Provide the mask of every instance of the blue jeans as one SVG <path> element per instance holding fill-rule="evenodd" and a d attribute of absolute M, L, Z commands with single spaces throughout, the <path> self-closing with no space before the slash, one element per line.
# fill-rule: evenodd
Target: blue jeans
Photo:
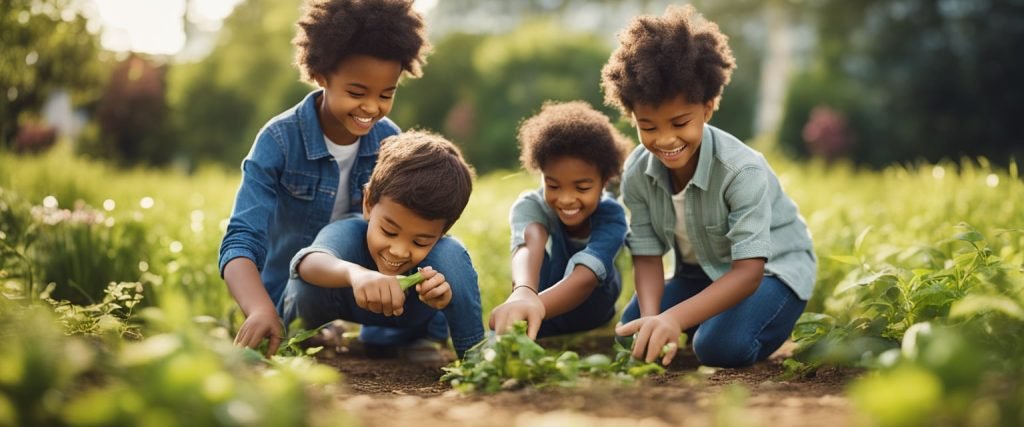
<path fill-rule="evenodd" d="M 570 311 L 543 321 L 538 333 L 538 338 L 587 331 L 597 328 L 609 322 L 615 315 L 615 304 L 621 292 L 621 274 L 613 265 L 608 270 L 606 280 L 600 283 L 582 303 Z M 569 261 L 575 253 L 569 249 L 569 243 L 563 229 L 560 225 L 550 233 L 550 251 L 545 253 L 540 273 L 540 290 L 542 291 L 553 286 L 571 273 Z"/>
<path fill-rule="evenodd" d="M 805 307 L 807 301 L 800 300 L 787 284 L 774 277 L 765 275 L 755 293 L 729 309 L 710 318 L 686 332 L 693 338 L 693 349 L 699 361 L 704 365 L 722 367 L 744 367 L 765 359 L 781 346 L 790 335 L 795 324 Z M 695 295 L 713 282 L 698 266 L 688 265 L 677 262 L 676 274 L 666 284 L 660 308 L 662 312 Z M 634 296 L 623 313 L 621 322 L 626 323 L 639 317 L 638 297 Z"/>
<path fill-rule="evenodd" d="M 360 337 L 364 342 L 379 345 L 401 345 L 423 337 L 446 339 L 450 330 L 454 348 L 461 358 L 463 352 L 484 338 L 481 317 L 481 302 L 476 273 L 466 249 L 454 237 L 444 236 L 418 266 L 431 266 L 444 275 L 452 289 L 452 299 L 448 306 L 439 311 L 422 303 L 414 290 L 407 290 L 403 315 L 390 317 L 368 311 L 357 305 L 351 288 L 325 288 L 310 284 L 299 278 L 290 279 L 284 291 L 284 296 L 278 310 L 286 325 L 296 318 L 302 319 L 303 327 L 309 329 L 337 319 L 342 319 L 364 325 Z M 333 223 L 322 230 L 313 246 L 369 269 L 377 270 L 366 245 L 367 222 L 362 219 L 350 219 Z"/>

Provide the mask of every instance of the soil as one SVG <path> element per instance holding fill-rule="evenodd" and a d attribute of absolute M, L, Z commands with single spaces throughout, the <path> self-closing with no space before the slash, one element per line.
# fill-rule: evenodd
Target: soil
<path fill-rule="evenodd" d="M 629 384 L 606 381 L 582 381 L 574 388 L 549 387 L 541 389 L 529 387 L 490 394 L 462 395 L 438 380 L 442 373 L 441 368 L 414 364 L 397 358 L 383 359 L 368 358 L 357 350 L 326 353 L 320 357 L 320 362 L 336 367 L 342 372 L 344 386 L 337 396 L 340 405 L 366 426 L 408 426 L 425 427 L 458 425 L 462 427 L 485 426 L 617 426 L 634 425 L 647 427 L 724 425 L 733 426 L 820 426 L 839 427 L 853 424 L 853 407 L 844 395 L 845 385 L 859 374 L 852 370 L 823 369 L 811 378 L 783 380 L 781 360 L 792 347 L 785 344 L 772 358 L 748 368 L 738 369 L 702 369 L 693 353 L 684 353 L 671 364 L 665 374 Z M 582 355 L 611 349 L 611 337 L 589 336 L 568 345 Z M 541 342 L 548 348 L 560 347 Z"/>

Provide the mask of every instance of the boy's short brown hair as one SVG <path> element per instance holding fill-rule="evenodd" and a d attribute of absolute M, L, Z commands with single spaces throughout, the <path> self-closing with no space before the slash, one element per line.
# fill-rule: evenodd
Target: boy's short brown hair
<path fill-rule="evenodd" d="M 704 20 L 691 5 L 681 6 L 669 6 L 663 16 L 641 16 L 634 18 L 627 28 L 619 34 L 620 46 L 612 54 L 602 71 L 602 87 L 605 93 L 605 103 L 629 114 L 637 104 L 657 105 L 683 94 L 688 103 L 706 103 L 712 100 L 717 110 L 723 89 L 729 82 L 736 65 L 726 37 L 715 23 Z"/>
<path fill-rule="evenodd" d="M 413 77 L 419 77 L 430 47 L 422 15 L 415 11 L 410 0 L 307 0 L 304 14 L 297 23 L 298 31 L 292 42 L 296 49 L 295 63 L 300 70 L 304 80 L 312 82 L 317 75 L 323 76 L 332 73 L 341 61 L 349 56 L 363 54 L 381 59 L 398 61 L 406 73 Z"/>
<path fill-rule="evenodd" d="M 543 105 L 539 113 L 523 121 L 519 128 L 518 137 L 520 145 L 520 159 L 524 167 L 529 170 L 542 170 L 549 161 L 565 156 L 581 159 L 597 168 L 603 180 L 607 181 L 620 175 L 625 157 L 632 145 L 628 138 L 621 134 L 610 122 L 607 116 L 581 101 L 562 103 L 548 102 Z"/>
<path fill-rule="evenodd" d="M 377 164 L 368 183 L 368 201 L 372 206 L 386 196 L 425 219 L 431 220 L 444 219 L 446 223 L 444 230 L 448 230 L 461 215 L 468 202 L 472 189 L 474 170 L 464 159 L 458 147 L 441 136 L 427 131 L 412 131 L 389 137 L 382 141 Z"/>

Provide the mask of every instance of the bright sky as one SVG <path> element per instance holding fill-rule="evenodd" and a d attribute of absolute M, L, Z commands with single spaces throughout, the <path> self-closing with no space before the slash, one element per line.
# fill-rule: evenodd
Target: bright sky
<path fill-rule="evenodd" d="M 97 13 L 103 24 L 101 42 L 104 48 L 115 51 L 133 51 L 154 54 L 174 55 L 185 46 L 184 17 L 186 4 L 185 0 L 94 0 Z M 214 30 L 220 27 L 220 23 L 241 0 L 194 0 L 189 2 L 192 20 L 206 29 Z M 426 12 L 433 8 L 439 0 L 415 0 L 414 7 L 421 12 Z"/>

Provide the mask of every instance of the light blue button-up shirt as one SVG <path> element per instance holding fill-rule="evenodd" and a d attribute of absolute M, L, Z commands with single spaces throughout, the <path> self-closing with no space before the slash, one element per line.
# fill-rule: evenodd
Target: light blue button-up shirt
<path fill-rule="evenodd" d="M 764 270 L 787 284 L 804 301 L 810 297 L 814 286 L 817 266 L 809 231 L 795 204 L 784 192 L 776 176 L 762 155 L 729 134 L 710 125 L 705 124 L 696 172 L 690 182 L 684 200 L 684 213 L 688 236 L 701 267 L 711 279 L 716 280 L 729 271 L 733 260 L 756 258 L 768 259 Z M 676 214 L 671 198 L 672 190 L 669 169 L 642 145 L 635 148 L 626 161 L 622 184 L 623 201 L 630 214 L 627 244 L 633 256 L 662 256 L 675 246 L 674 230 Z"/>

